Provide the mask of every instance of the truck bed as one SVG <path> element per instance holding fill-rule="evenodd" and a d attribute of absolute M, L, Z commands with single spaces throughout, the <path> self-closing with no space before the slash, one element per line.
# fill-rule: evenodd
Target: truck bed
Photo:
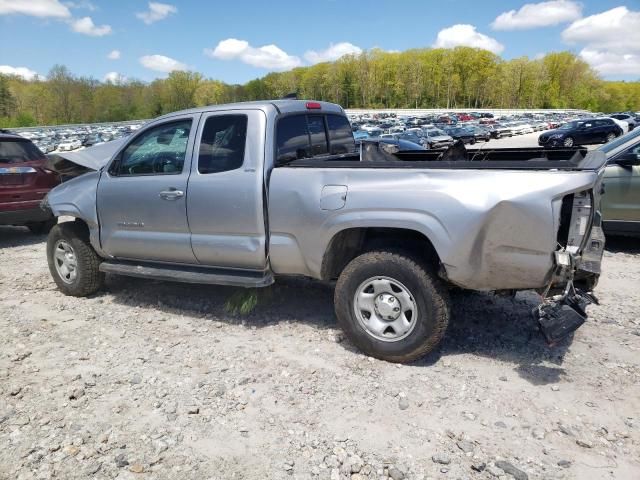
<path fill-rule="evenodd" d="M 319 157 L 296 160 L 285 165 L 287 167 L 303 167 L 358 168 L 398 168 L 421 169 L 478 169 L 539 170 L 598 170 L 606 160 L 603 152 L 591 151 L 581 147 L 562 149 L 526 148 L 489 148 L 469 149 L 455 145 L 447 150 L 441 151 L 434 150 L 394 151 L 394 146 L 375 142 L 362 142 L 360 153 Z"/>

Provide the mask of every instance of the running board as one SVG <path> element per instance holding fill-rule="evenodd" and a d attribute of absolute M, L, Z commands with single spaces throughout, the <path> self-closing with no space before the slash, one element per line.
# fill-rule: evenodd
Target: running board
<path fill-rule="evenodd" d="M 100 264 L 100 271 L 106 273 L 158 280 L 189 283 L 222 285 L 251 288 L 268 286 L 274 283 L 273 275 L 269 272 L 258 272 L 254 273 L 243 271 L 215 268 L 183 266 L 171 266 L 159 264 L 105 261 Z"/>

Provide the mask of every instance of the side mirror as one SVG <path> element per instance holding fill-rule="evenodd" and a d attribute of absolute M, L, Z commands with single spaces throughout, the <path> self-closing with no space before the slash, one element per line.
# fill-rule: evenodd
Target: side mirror
<path fill-rule="evenodd" d="M 628 167 L 640 165 L 640 153 L 628 152 L 621 156 L 616 159 L 616 163 L 621 166 L 628 166 Z"/>

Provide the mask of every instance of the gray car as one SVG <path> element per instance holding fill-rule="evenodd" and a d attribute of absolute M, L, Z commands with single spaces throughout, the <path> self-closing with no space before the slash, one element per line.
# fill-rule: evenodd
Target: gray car
<path fill-rule="evenodd" d="M 444 335 L 451 314 L 447 287 L 455 286 L 471 290 L 512 292 L 537 288 L 545 299 L 538 310 L 540 326 L 548 341 L 553 343 L 583 323 L 590 292 L 597 282 L 604 243 L 598 210 L 605 159 L 604 153 L 558 152 L 548 158 L 534 150 L 476 152 L 469 158 L 466 150 L 453 147 L 446 151 L 399 151 L 398 145 L 366 141 L 357 153 L 351 129 L 342 107 L 324 102 L 282 100 L 213 106 L 172 113 L 150 122 L 107 154 L 109 143 L 97 147 L 99 160 L 91 165 L 90 150 L 62 155 L 94 170 L 63 183 L 49 194 L 45 205 L 57 216 L 73 216 L 74 221 L 57 224 L 48 237 L 47 254 L 50 271 L 59 289 L 67 295 L 87 296 L 102 288 L 105 273 L 196 283 L 257 287 L 271 285 L 278 276 L 297 275 L 335 283 L 335 309 L 338 321 L 354 344 L 369 355 L 397 362 L 412 361 L 435 348 Z"/>

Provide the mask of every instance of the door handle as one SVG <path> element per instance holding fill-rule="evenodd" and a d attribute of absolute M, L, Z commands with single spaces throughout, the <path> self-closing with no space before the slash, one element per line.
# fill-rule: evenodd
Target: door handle
<path fill-rule="evenodd" d="M 159 192 L 159 197 L 166 200 L 176 200 L 184 196 L 184 192 L 176 189 L 172 187 L 167 190 Z"/>

